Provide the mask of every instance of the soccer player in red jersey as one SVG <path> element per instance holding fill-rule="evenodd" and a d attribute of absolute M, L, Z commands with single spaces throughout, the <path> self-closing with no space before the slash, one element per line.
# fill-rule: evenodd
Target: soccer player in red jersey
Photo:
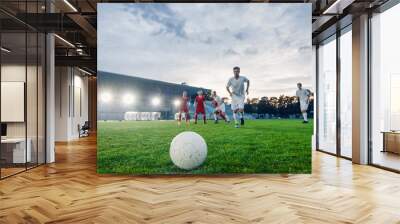
<path fill-rule="evenodd" d="M 181 125 L 182 113 L 186 114 L 185 115 L 185 117 L 186 125 L 189 126 L 190 121 L 189 108 L 188 106 L 189 98 L 186 91 L 184 91 L 180 100 L 180 106 L 178 122 L 179 127 Z"/>
<path fill-rule="evenodd" d="M 197 124 L 198 115 L 200 112 L 203 116 L 203 120 L 205 125 L 206 123 L 205 105 L 205 95 L 204 97 L 202 90 L 198 91 L 198 95 L 196 96 L 194 104 L 195 108 L 195 114 L 194 116 L 195 120 L 195 124 Z"/>

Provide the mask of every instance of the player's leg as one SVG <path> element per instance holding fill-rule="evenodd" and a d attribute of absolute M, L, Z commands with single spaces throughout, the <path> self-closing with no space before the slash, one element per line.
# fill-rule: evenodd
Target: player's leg
<path fill-rule="evenodd" d="M 234 118 L 235 127 L 238 128 L 239 127 L 238 116 L 239 109 L 235 109 L 234 111 L 233 109 L 233 120 Z"/>
<path fill-rule="evenodd" d="M 305 110 L 303 110 L 302 113 L 303 117 L 303 121 L 304 123 L 308 123 L 307 111 Z"/>
<path fill-rule="evenodd" d="M 239 114 L 240 124 L 243 125 L 244 125 L 244 110 L 243 109 L 239 109 L 238 116 Z"/>
<path fill-rule="evenodd" d="M 236 109 L 233 114 L 234 121 L 235 123 L 235 127 L 238 128 L 239 126 L 239 122 L 238 121 L 239 117 L 238 119 L 239 114 L 238 116 L 239 112 L 239 109 Z"/>
<path fill-rule="evenodd" d="M 190 121 L 190 115 L 188 111 L 186 112 L 185 113 L 185 119 L 188 124 Z"/>
<path fill-rule="evenodd" d="M 178 117 L 178 124 L 180 127 L 181 123 L 182 113 L 180 110 Z"/>
<path fill-rule="evenodd" d="M 220 110 L 219 112 L 219 116 L 224 120 L 227 121 L 227 119 L 224 112 Z"/>
<path fill-rule="evenodd" d="M 236 129 L 237 128 L 239 127 L 238 117 L 238 113 L 239 109 L 238 101 L 237 97 L 233 96 L 232 97 L 231 108 L 233 112 L 233 117 Z"/>
<path fill-rule="evenodd" d="M 239 110 L 240 124 L 243 125 L 244 125 L 244 102 L 245 98 L 243 98 L 245 97 L 241 98 L 239 103 L 238 104 Z"/>
<path fill-rule="evenodd" d="M 206 124 L 206 115 L 205 111 L 202 111 L 203 119 L 204 124 Z"/>
<path fill-rule="evenodd" d="M 303 123 L 308 123 L 307 111 L 308 107 L 308 103 L 304 102 L 300 102 L 301 111 L 303 118 Z"/>
<path fill-rule="evenodd" d="M 221 113 L 224 115 L 225 119 L 224 118 L 225 122 L 229 123 L 230 121 L 229 117 L 226 113 L 225 109 L 225 105 L 223 105 L 225 104 L 221 105 L 220 110 L 221 108 Z"/>
<path fill-rule="evenodd" d="M 186 126 L 189 126 L 190 122 L 190 115 L 188 110 L 186 110 L 184 111 L 185 115 Z"/>
<path fill-rule="evenodd" d="M 226 121 L 225 113 L 220 109 L 218 109 L 217 113 L 218 111 L 218 116 L 222 118 L 222 119 Z"/>
<path fill-rule="evenodd" d="M 193 123 L 197 124 L 198 114 L 197 110 L 194 115 L 194 118 L 195 122 Z"/>
<path fill-rule="evenodd" d="M 214 118 L 214 123 L 218 123 L 218 117 L 217 116 L 218 112 L 216 111 L 215 110 L 213 114 Z"/>

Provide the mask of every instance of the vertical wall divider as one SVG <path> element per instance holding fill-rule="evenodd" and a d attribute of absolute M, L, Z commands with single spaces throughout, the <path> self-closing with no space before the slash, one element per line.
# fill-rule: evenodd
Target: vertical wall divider
<path fill-rule="evenodd" d="M 37 167 L 39 164 L 39 33 L 40 32 L 36 31 L 36 163 L 35 167 Z M 37 0 L 36 3 L 36 13 L 39 13 L 39 6 L 38 8 L 39 1 Z"/>
<path fill-rule="evenodd" d="M 319 150 L 319 105 L 318 107 L 319 99 L 318 101 L 319 93 L 319 44 L 316 44 L 316 91 L 315 89 L 316 96 L 314 97 L 315 111 L 316 113 L 314 117 L 315 117 L 315 121 L 316 129 L 315 128 L 316 134 L 315 132 L 316 137 L 315 142 L 316 140 L 316 150 Z"/>
<path fill-rule="evenodd" d="M 43 81 L 44 83 L 44 117 L 44 137 L 43 135 L 44 143 L 44 164 L 47 163 L 47 127 L 48 123 L 47 122 L 47 78 L 48 74 L 47 69 L 47 44 L 48 34 L 46 31 L 44 34 L 44 56 L 43 54 L 44 62 L 44 70 L 43 68 L 41 69 L 45 71 L 42 73 L 42 77 L 44 75 L 42 83 Z M 46 3 L 45 11 L 47 14 L 47 1 Z"/>
<path fill-rule="evenodd" d="M 25 24 L 25 85 L 24 92 L 25 90 L 24 96 L 25 94 L 24 105 L 24 111 L 25 131 L 25 169 L 26 171 L 28 167 L 27 165 L 28 157 L 27 153 L 28 145 L 28 136 L 27 138 L 28 130 L 27 107 L 27 91 L 28 71 L 28 27 L 26 22 Z M 25 0 L 25 21 L 27 21 L 27 12 L 28 6 L 27 8 L 28 0 Z"/>
<path fill-rule="evenodd" d="M 72 116 L 74 120 L 75 116 L 75 71 L 74 67 L 71 67 L 72 75 L 71 79 L 72 83 L 72 89 L 71 87 L 72 95 Z M 72 130 L 74 130 L 73 128 Z M 70 106 L 71 108 L 71 105 Z"/>
<path fill-rule="evenodd" d="M 59 94 L 59 114 L 61 119 L 62 115 L 62 102 L 63 104 L 62 98 L 62 94 Z M 58 86 L 60 90 L 61 93 L 62 89 L 62 75 L 60 72 L 60 75 L 58 77 L 58 82 L 59 80 L 58 85 L 60 86 Z"/>
<path fill-rule="evenodd" d="M 39 32 L 36 32 L 36 165 L 34 166 L 38 166 L 39 164 Z M 36 12 L 39 13 L 38 6 L 38 2 L 37 0 L 36 8 Z"/>
<path fill-rule="evenodd" d="M 368 135 L 367 139 L 368 143 L 368 149 L 367 164 L 373 164 L 372 132 L 372 85 L 371 81 L 372 77 L 372 59 L 371 61 L 372 53 L 372 22 L 371 24 L 372 16 L 372 11 L 368 11 L 367 30 L 367 44 L 368 48 L 367 59 L 367 81 L 368 85 L 367 90 L 368 94 L 367 95 L 367 107 L 368 109 L 367 114 L 368 120 L 367 129 Z"/>
<path fill-rule="evenodd" d="M 71 70 L 68 70 L 70 68 L 68 67 L 67 66 L 68 75 L 68 118 L 72 117 L 71 116 L 71 107 L 70 109 L 71 101 L 71 83 L 72 85 L 71 80 Z"/>
<path fill-rule="evenodd" d="M 340 95 L 341 87 L 340 89 L 341 81 L 341 66 L 340 47 L 340 43 L 341 31 L 338 27 L 336 33 L 336 152 L 337 156 L 341 157 L 341 106 L 341 93 Z"/>

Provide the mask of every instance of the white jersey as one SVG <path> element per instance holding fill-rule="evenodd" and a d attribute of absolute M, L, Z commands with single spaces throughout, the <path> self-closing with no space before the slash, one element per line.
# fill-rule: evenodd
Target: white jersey
<path fill-rule="evenodd" d="M 225 112 L 225 105 L 223 101 L 219 96 L 215 96 L 214 98 L 213 96 L 213 100 L 216 102 L 213 102 L 214 106 L 214 111 L 216 111 L 220 110 L 224 112 Z"/>
<path fill-rule="evenodd" d="M 212 98 L 217 102 L 218 105 L 222 105 L 224 102 L 222 100 L 219 96 L 216 96 Z"/>
<path fill-rule="evenodd" d="M 248 80 L 247 78 L 243 76 L 239 76 L 239 78 L 237 79 L 234 77 L 230 78 L 227 84 L 227 88 L 231 87 L 231 91 L 233 95 L 240 96 L 245 96 L 244 87 L 244 83 L 247 82 L 248 82 Z"/>
<path fill-rule="evenodd" d="M 300 102 L 303 102 L 308 103 L 309 98 L 310 94 L 310 91 L 307 89 L 298 89 L 296 92 L 296 96 L 298 97 Z"/>
<path fill-rule="evenodd" d="M 299 89 L 296 91 L 296 95 L 299 99 L 300 105 L 300 109 L 303 113 L 303 111 L 307 111 L 309 105 L 309 101 L 310 91 L 307 89 Z"/>

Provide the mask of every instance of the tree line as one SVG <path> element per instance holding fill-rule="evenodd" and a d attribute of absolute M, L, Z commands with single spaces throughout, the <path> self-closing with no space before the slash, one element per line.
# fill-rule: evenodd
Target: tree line
<path fill-rule="evenodd" d="M 259 99 L 257 98 L 252 99 L 248 99 L 245 105 L 244 109 L 245 113 L 263 115 L 269 114 L 268 115 L 274 117 L 288 118 L 294 116 L 300 115 L 300 106 L 297 97 L 293 96 L 288 96 L 282 95 L 278 97 L 263 97 Z M 309 116 L 311 117 L 313 116 L 314 100 L 311 95 L 308 111 Z"/>

